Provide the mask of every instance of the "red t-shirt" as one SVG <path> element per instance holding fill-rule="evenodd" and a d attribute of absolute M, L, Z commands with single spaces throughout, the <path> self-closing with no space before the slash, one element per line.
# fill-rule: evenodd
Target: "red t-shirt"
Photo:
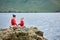
<path fill-rule="evenodd" d="M 11 25 L 17 25 L 16 22 L 16 21 L 13 17 L 11 20 Z"/>
<path fill-rule="evenodd" d="M 24 26 L 24 21 L 19 21 L 21 22 L 17 25 Z"/>

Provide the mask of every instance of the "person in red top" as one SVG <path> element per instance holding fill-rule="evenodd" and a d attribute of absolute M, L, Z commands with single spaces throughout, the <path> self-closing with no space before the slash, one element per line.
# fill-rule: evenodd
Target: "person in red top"
<path fill-rule="evenodd" d="M 22 18 L 21 17 L 20 22 L 18 25 L 21 27 L 24 27 L 24 18 Z"/>
<path fill-rule="evenodd" d="M 17 26 L 16 21 L 16 15 L 13 14 L 13 18 L 11 20 L 11 25 L 12 27 L 16 27 Z"/>

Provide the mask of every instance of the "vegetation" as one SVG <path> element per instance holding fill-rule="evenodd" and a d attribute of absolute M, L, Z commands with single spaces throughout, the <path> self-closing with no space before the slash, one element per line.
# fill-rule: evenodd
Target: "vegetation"
<path fill-rule="evenodd" d="M 19 12 L 19 13 L 22 12 L 54 12 L 58 11 L 56 12 L 60 11 L 60 0 L 0 0 L 0 12 L 10 12 L 8 13 L 12 12 L 16 12 L 14 13 Z"/>

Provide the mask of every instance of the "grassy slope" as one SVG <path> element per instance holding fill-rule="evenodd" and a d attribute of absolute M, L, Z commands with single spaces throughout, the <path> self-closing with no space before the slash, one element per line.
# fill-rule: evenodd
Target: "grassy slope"
<path fill-rule="evenodd" d="M 52 0 L 54 1 L 50 0 L 0 0 L 0 12 L 53 12 L 58 10 L 59 12 L 60 10 L 60 1 L 58 0 L 59 1 Z"/>

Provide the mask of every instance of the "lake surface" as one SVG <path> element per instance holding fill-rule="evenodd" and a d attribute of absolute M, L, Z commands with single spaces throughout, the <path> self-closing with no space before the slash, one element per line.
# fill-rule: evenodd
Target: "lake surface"
<path fill-rule="evenodd" d="M 24 17 L 25 25 L 25 26 L 29 27 L 34 26 L 38 27 L 40 30 L 44 32 L 44 37 L 48 39 L 49 40 L 60 40 L 60 13 L 0 13 L 0 28 L 8 28 L 10 25 L 10 19 L 12 18 L 12 14 L 16 14 L 16 19 L 17 17 L 16 21 L 17 19 L 17 24 L 18 24 L 21 17 Z"/>

